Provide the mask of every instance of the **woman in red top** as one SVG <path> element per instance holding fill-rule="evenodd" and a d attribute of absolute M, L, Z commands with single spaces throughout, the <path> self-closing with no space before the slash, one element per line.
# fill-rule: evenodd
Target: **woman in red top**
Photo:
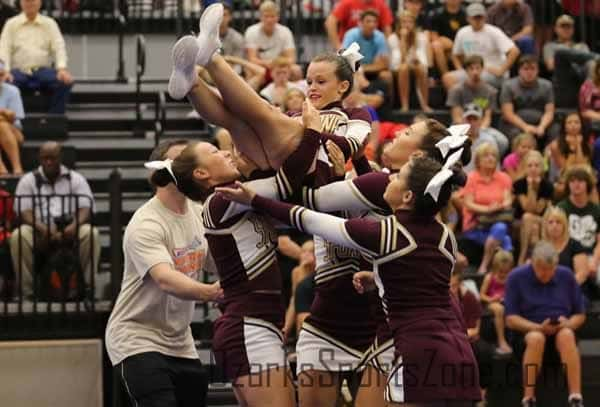
<path fill-rule="evenodd" d="M 512 242 L 507 224 L 501 220 L 495 221 L 494 218 L 500 219 L 501 214 L 511 210 L 513 201 L 512 192 L 512 182 L 509 176 L 504 172 L 497 170 L 498 160 L 498 149 L 490 143 L 483 143 L 475 150 L 475 170 L 469 173 L 467 182 L 462 192 L 464 197 L 463 218 L 463 237 L 484 247 L 483 258 L 478 273 L 485 274 L 492 256 L 496 248 L 501 246 L 504 250 L 512 251 Z M 481 218 L 482 214 L 489 216 L 490 220 L 485 224 Z"/>

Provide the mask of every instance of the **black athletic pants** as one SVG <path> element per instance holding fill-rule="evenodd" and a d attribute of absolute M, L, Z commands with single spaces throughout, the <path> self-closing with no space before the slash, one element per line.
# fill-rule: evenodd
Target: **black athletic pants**
<path fill-rule="evenodd" d="M 198 359 L 187 359 L 168 356 L 155 352 L 146 352 L 129 357 L 115 366 L 134 407 L 198 407 L 205 406 L 208 383 L 208 376 Z"/>

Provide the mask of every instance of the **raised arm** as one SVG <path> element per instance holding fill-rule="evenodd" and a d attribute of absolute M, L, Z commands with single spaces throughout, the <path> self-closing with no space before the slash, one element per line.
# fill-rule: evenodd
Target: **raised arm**
<path fill-rule="evenodd" d="M 320 236 L 324 239 L 345 247 L 356 249 L 372 256 L 377 256 L 380 251 L 380 242 L 387 239 L 382 239 L 381 234 L 390 230 L 391 221 L 379 222 L 366 219 L 353 219 L 349 220 L 313 211 L 303 207 L 273 200 L 258 195 L 246 185 L 238 183 L 236 188 L 217 188 L 216 191 L 222 194 L 227 199 L 234 200 L 243 204 L 249 204 L 254 208 L 285 224 L 292 226 L 303 232 Z"/>

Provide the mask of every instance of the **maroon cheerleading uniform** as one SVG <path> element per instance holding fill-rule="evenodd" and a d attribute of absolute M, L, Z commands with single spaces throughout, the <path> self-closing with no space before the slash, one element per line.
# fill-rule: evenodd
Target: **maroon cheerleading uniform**
<path fill-rule="evenodd" d="M 433 217 L 418 216 L 409 211 L 399 211 L 383 220 L 356 219 L 346 220 L 262 197 L 257 195 L 252 203 L 253 207 L 303 231 L 320 235 L 325 239 L 359 251 L 373 263 L 376 283 L 394 340 L 396 364 L 389 377 L 385 397 L 389 402 L 429 402 L 447 400 L 480 400 L 480 394 L 477 365 L 462 322 L 456 315 L 454 302 L 449 291 L 449 282 L 456 258 L 456 242 L 453 234 L 448 228 Z"/>
<path fill-rule="evenodd" d="M 230 380 L 253 373 L 269 364 L 284 365 L 281 331 L 285 309 L 282 298 L 280 273 L 276 258 L 277 235 L 271 221 L 261 214 L 254 212 L 250 207 L 226 200 L 221 194 L 212 193 L 204 203 L 203 222 L 210 251 L 216 265 L 224 295 L 221 306 L 223 314 L 214 324 L 213 348 L 217 364 L 221 366 Z M 250 187 L 259 189 L 268 196 L 279 199 L 287 199 L 293 191 L 299 187 L 306 172 L 312 163 L 320 142 L 319 133 L 307 129 L 300 145 L 289 157 L 274 177 L 249 181 Z"/>
<path fill-rule="evenodd" d="M 341 364 L 357 366 L 364 353 L 372 343 L 376 327 L 369 311 L 369 301 L 367 297 L 357 293 L 353 287 L 352 278 L 354 273 L 360 271 L 361 254 L 357 250 L 341 246 L 314 235 L 316 264 L 315 283 L 315 297 L 311 306 L 310 316 L 305 320 L 297 345 L 298 353 L 298 371 L 311 369 L 326 370 L 346 369 L 346 367 L 333 367 L 333 362 L 326 367 L 313 357 L 319 344 L 314 342 L 306 346 L 306 332 L 319 339 L 324 347 L 331 345 L 337 349 L 343 349 L 342 354 L 336 355 Z M 343 109 L 340 102 L 336 102 L 321 110 L 322 133 L 321 133 L 322 145 L 318 153 L 315 173 L 304 181 L 305 191 L 310 191 L 316 187 L 328 184 L 334 180 L 324 144 L 330 139 L 339 146 L 347 160 L 364 144 L 371 130 L 369 113 L 364 109 Z"/>

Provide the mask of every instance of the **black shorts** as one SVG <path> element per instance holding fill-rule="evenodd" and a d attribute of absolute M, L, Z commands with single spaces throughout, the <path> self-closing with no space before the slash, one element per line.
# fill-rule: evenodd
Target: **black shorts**
<path fill-rule="evenodd" d="M 560 365 L 561 361 L 560 356 L 556 347 L 555 336 L 546 336 L 546 339 L 542 364 L 545 365 Z M 514 355 L 518 361 L 522 360 L 526 348 L 525 335 L 519 332 L 512 331 L 510 343 L 513 350 Z"/>
<path fill-rule="evenodd" d="M 199 360 L 173 357 L 164 355 L 157 352 L 146 352 L 129 357 L 115 366 L 133 405 L 141 407 L 196 407 L 205 405 L 208 383 L 208 375 Z"/>

